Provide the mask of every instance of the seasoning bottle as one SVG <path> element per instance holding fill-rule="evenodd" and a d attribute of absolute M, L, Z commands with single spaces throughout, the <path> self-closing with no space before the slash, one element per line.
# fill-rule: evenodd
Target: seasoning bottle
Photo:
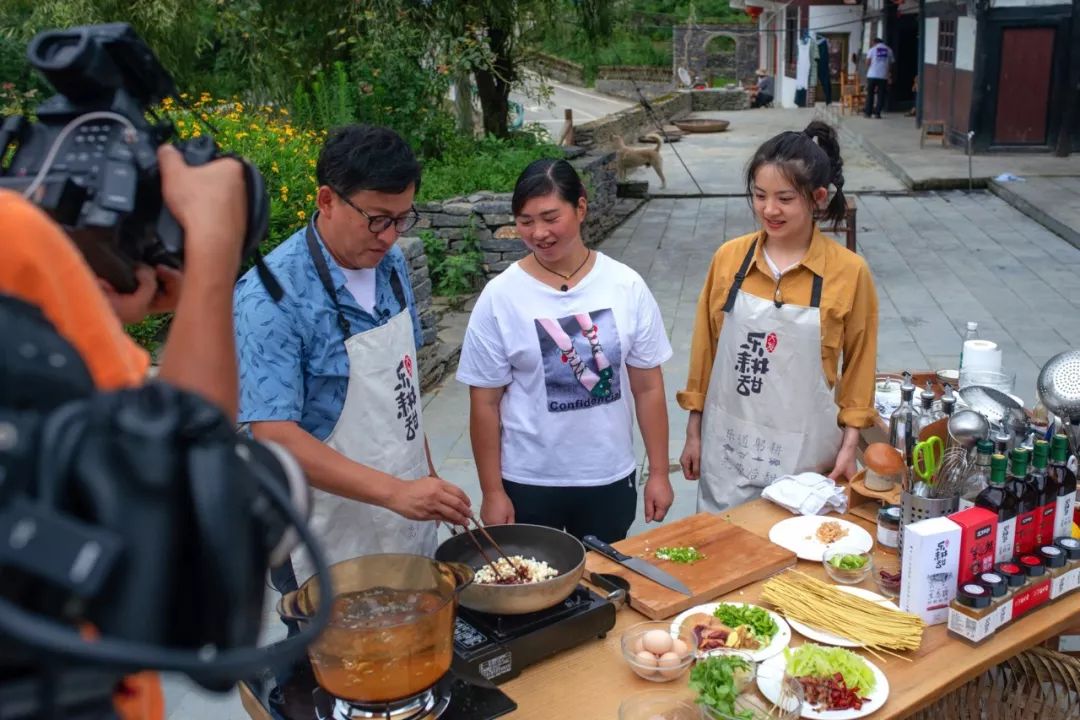
<path fill-rule="evenodd" d="M 920 412 L 913 405 L 913 400 L 915 389 L 909 373 L 904 373 L 904 383 L 901 386 L 901 402 L 899 406 L 890 417 L 890 444 L 899 450 L 903 456 L 905 465 L 910 468 L 912 464 L 913 449 L 918 437 L 916 429 Z"/>
<path fill-rule="evenodd" d="M 1057 483 L 1057 494 L 1054 525 L 1054 537 L 1067 537 L 1071 535 L 1071 529 L 1073 521 L 1077 479 L 1076 474 L 1068 465 L 1069 453 L 1067 436 L 1063 434 L 1057 434 L 1052 438 L 1048 472 Z"/>
<path fill-rule="evenodd" d="M 1065 553 L 1066 558 L 1067 576 L 1065 592 L 1071 592 L 1080 588 L 1080 540 L 1070 537 L 1060 537 L 1055 540 L 1055 545 Z"/>
<path fill-rule="evenodd" d="M 991 457 L 991 472 L 989 485 L 976 497 L 975 505 L 990 510 L 996 514 L 998 522 L 995 544 L 995 562 L 1007 562 L 1014 557 L 1017 504 L 1017 499 L 1007 492 L 1005 484 L 1006 480 L 1005 474 L 1006 460 L 1003 455 L 996 454 Z"/>
<path fill-rule="evenodd" d="M 1032 465 L 1028 481 L 1037 492 L 1037 503 L 1035 523 L 1035 547 L 1042 547 L 1053 543 L 1054 536 L 1054 520 L 1056 508 L 1057 490 L 1056 480 L 1050 476 L 1047 470 L 1049 455 L 1049 443 L 1041 439 L 1037 439 L 1034 443 L 1034 447 L 1032 455 Z"/>
<path fill-rule="evenodd" d="M 989 484 L 991 465 L 991 458 L 993 451 L 993 444 L 987 439 L 977 441 L 976 448 L 977 453 L 975 463 L 964 478 L 958 509 L 964 510 L 974 506 L 976 498 Z"/>
<path fill-rule="evenodd" d="M 1011 449 L 1010 445 L 1011 441 L 1011 436 L 1009 433 L 1001 432 L 996 432 L 992 437 L 994 445 L 994 453 L 1004 455 L 1007 457 Z"/>
<path fill-rule="evenodd" d="M 1000 627 L 1008 623 L 1011 619 L 1012 611 L 1011 592 L 1006 578 L 996 572 L 983 572 L 977 578 L 978 582 L 989 591 L 991 598 L 991 614 L 995 631 Z"/>
<path fill-rule="evenodd" d="M 1038 555 L 1046 569 L 1046 573 L 1050 578 L 1050 599 L 1053 600 L 1066 593 L 1065 585 L 1068 579 L 1068 571 L 1066 554 L 1063 550 L 1055 545 L 1047 545 L 1039 548 Z"/>
<path fill-rule="evenodd" d="M 990 591 L 981 584 L 970 582 L 962 585 L 958 590 L 956 597 L 950 604 L 948 619 L 948 631 L 971 643 L 979 643 L 992 635 L 996 628 L 992 608 Z"/>
<path fill-rule="evenodd" d="M 920 437 L 923 429 L 945 416 L 938 411 L 935 411 L 933 407 L 935 395 L 931 387 L 930 381 L 927 381 L 926 387 L 920 392 L 920 406 L 915 425 L 916 431 L 916 440 Z"/>
<path fill-rule="evenodd" d="M 894 505 L 890 505 L 880 508 L 877 518 L 877 540 L 880 545 L 891 548 L 898 548 L 900 522 L 901 520 L 901 507 Z"/>
<path fill-rule="evenodd" d="M 1017 514 L 1014 549 L 1015 556 L 1031 554 L 1035 549 L 1035 524 L 1038 507 L 1038 493 L 1028 480 L 1028 452 L 1020 447 L 1012 451 L 1008 480 L 1006 484 L 1007 491 L 1017 499 Z"/>
<path fill-rule="evenodd" d="M 951 417 L 954 411 L 956 402 L 956 397 L 950 384 L 946 383 L 944 386 L 944 393 L 940 400 L 941 414 L 945 417 Z"/>

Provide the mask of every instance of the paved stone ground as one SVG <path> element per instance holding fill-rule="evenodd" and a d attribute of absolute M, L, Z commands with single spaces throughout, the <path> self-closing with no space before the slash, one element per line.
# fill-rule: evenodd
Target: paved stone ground
<path fill-rule="evenodd" d="M 682 197 L 703 195 L 739 195 L 745 192 L 745 167 L 756 149 L 767 139 L 785 130 L 801 130 L 818 115 L 811 109 L 778 109 L 764 108 L 755 110 L 693 113 L 692 117 L 726 119 L 731 122 L 729 129 L 720 133 L 685 134 L 679 142 L 662 147 L 663 165 L 668 187 L 661 189 L 658 177 L 650 168 L 639 168 L 629 175 L 631 180 L 648 180 L 650 196 L 655 197 Z M 884 168 L 854 141 L 841 139 L 841 150 L 845 163 L 846 189 L 855 192 L 872 192 L 905 191 L 905 186 Z M 689 169 L 689 174 L 676 155 L 676 150 Z M 694 184 L 690 174 L 698 181 L 701 191 Z"/>
<path fill-rule="evenodd" d="M 840 115 L 834 105 L 826 113 L 820 104 L 817 111 L 857 142 L 878 162 L 903 181 L 906 187 L 917 190 L 966 187 L 968 176 L 968 160 L 965 152 L 957 148 L 941 146 L 939 138 L 928 138 L 924 148 L 920 148 L 920 131 L 915 125 L 915 117 L 888 114 L 881 120 L 866 119 L 860 115 Z M 988 153 L 972 156 L 972 177 L 985 186 L 986 181 L 1004 173 L 1025 177 L 1080 176 L 1080 154 L 1059 158 L 1044 152 L 1027 153 Z"/>
<path fill-rule="evenodd" d="M 1076 247 L 1080 247 L 1080 177 L 1073 176 L 1055 177 L 1031 177 L 1021 181 L 1006 182 L 991 181 L 990 190 L 1010 204 L 1067 240 Z"/>

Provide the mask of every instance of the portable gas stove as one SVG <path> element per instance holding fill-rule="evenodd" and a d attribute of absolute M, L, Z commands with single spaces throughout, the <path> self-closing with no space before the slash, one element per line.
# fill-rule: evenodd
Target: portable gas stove
<path fill-rule="evenodd" d="M 514 711 L 518 707 L 508 696 L 496 688 L 481 686 L 460 677 L 452 670 L 433 687 L 411 698 L 383 705 L 359 705 L 333 697 L 317 685 L 309 664 L 299 664 L 283 692 L 270 676 L 244 683 L 266 715 L 275 720 L 357 720 L 370 719 L 395 720 L 493 720 Z M 251 717 L 265 717 L 252 713 Z"/>
<path fill-rule="evenodd" d="M 481 677 L 498 684 L 517 677 L 522 669 L 564 650 L 578 645 L 592 638 L 603 638 L 616 623 L 616 608 L 614 604 L 580 584 L 565 601 L 551 608 L 523 615 L 495 615 L 459 608 L 454 631 L 454 667 L 467 677 Z"/>

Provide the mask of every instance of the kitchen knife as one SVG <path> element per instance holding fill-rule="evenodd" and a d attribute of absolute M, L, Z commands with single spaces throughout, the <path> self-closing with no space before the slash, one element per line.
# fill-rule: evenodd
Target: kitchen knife
<path fill-rule="evenodd" d="M 630 556 L 620 552 L 612 546 L 591 535 L 583 537 L 583 543 L 586 547 L 599 553 L 635 572 L 665 587 L 688 596 L 694 595 L 689 588 L 675 577 L 640 558 Z"/>

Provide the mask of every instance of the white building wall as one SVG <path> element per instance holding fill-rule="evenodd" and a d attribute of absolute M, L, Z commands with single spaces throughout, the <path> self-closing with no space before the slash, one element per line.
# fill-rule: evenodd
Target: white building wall
<path fill-rule="evenodd" d="M 960 70 L 974 71 L 977 22 L 975 18 L 965 17 L 959 17 L 957 21 L 956 38 L 955 67 Z"/>
<path fill-rule="evenodd" d="M 859 53 L 863 46 L 863 36 L 862 7 L 858 6 L 810 6 L 809 11 L 809 28 L 812 32 L 820 28 L 820 33 L 848 33 L 848 51 L 844 69 L 849 75 L 856 71 L 856 65 L 852 63 L 850 57 L 852 53 Z"/>

